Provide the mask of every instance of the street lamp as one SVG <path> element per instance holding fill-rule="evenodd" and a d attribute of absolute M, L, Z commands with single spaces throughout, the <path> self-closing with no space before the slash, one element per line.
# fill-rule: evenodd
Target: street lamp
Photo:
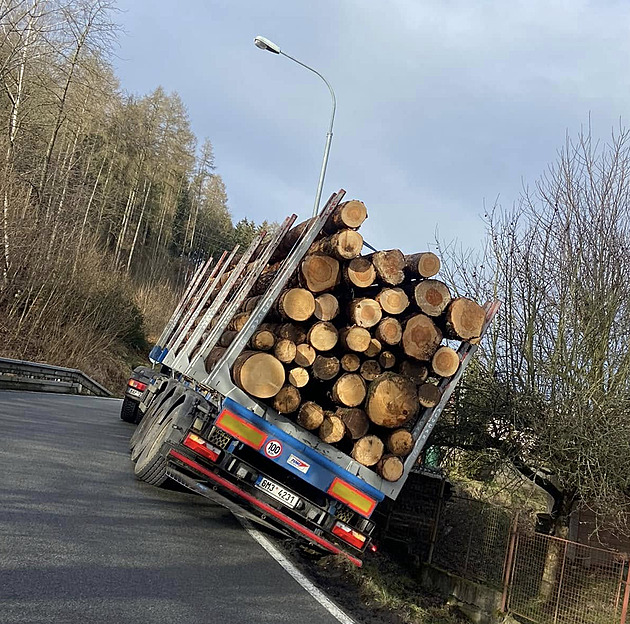
<path fill-rule="evenodd" d="M 333 126 L 336 109 L 336 98 L 333 89 L 326 79 L 319 72 L 305 64 L 282 51 L 278 45 L 261 36 L 257 36 L 254 40 L 255 45 L 259 48 L 275 54 L 283 55 L 293 61 L 319 76 L 324 81 L 330 92 L 332 100 L 332 110 L 328 132 L 326 136 L 326 142 L 324 154 L 313 211 L 313 216 L 318 215 L 320 201 L 322 192 L 333 133 Z"/>

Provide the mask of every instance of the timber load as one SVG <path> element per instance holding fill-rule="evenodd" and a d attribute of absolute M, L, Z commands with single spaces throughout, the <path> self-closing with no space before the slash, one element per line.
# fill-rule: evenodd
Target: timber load
<path fill-rule="evenodd" d="M 363 239 L 358 230 L 368 215 L 363 203 L 355 200 L 339 204 L 277 299 L 273 307 L 231 369 L 233 381 L 242 390 L 379 474 L 384 480 L 395 481 L 402 477 L 405 458 L 414 448 L 413 427 L 423 414 L 437 405 L 441 399 L 440 382 L 453 376 L 459 367 L 458 342 L 479 340 L 485 320 L 485 310 L 471 299 L 455 296 L 439 277 L 440 259 L 429 251 L 406 254 L 396 248 L 363 254 Z M 273 279 L 280 263 L 309 224 L 304 222 L 289 230 L 251 292 L 259 297 Z M 258 297 L 246 300 L 205 362 L 209 371 L 255 309 Z"/>

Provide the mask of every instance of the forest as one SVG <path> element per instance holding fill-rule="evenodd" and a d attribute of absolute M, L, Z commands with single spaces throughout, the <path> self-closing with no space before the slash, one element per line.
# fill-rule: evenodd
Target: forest
<path fill-rule="evenodd" d="M 138 96 L 125 93 L 118 83 L 111 61 L 118 35 L 115 4 L 107 0 L 0 0 L 0 159 L 1 242 L 0 337 L 4 356 L 79 368 L 115 390 L 123 383 L 130 366 L 143 360 L 148 343 L 161 330 L 185 281 L 200 261 L 232 247 L 236 242 L 247 243 L 258 229 L 248 218 L 233 225 L 225 185 L 217 172 L 211 140 L 197 141 L 184 104 L 176 93 L 166 93 L 159 85 L 150 94 Z"/>

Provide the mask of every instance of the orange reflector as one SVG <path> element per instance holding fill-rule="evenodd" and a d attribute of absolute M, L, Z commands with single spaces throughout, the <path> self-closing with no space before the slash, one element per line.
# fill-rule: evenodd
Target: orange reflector
<path fill-rule="evenodd" d="M 216 421 L 216 426 L 230 434 L 234 437 L 257 450 L 262 447 L 267 438 L 266 434 L 255 427 L 245 420 L 240 418 L 225 409 L 219 416 Z"/>
<path fill-rule="evenodd" d="M 136 389 L 140 391 L 143 391 L 147 388 L 147 384 L 133 379 L 130 379 L 128 383 L 128 387 L 129 386 Z"/>
<path fill-rule="evenodd" d="M 366 540 L 366 537 L 357 531 L 342 523 L 336 522 L 332 529 L 332 533 L 341 539 L 358 549 L 362 548 Z"/>
<path fill-rule="evenodd" d="M 189 448 L 195 452 L 216 462 L 220 455 L 220 451 L 217 450 L 200 437 L 194 434 L 188 434 L 183 443 L 183 445 Z"/>
<path fill-rule="evenodd" d="M 335 478 L 328 491 L 330 495 L 345 503 L 351 508 L 368 518 L 376 506 L 376 501 L 372 499 L 339 478 Z"/>

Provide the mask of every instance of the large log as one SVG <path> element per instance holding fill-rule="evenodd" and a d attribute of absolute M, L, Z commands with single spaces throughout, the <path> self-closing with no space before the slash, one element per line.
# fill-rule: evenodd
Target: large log
<path fill-rule="evenodd" d="M 422 278 L 430 278 L 437 274 L 440 268 L 440 261 L 438 257 L 431 252 L 424 252 L 405 256 L 405 267 L 412 276 L 418 276 Z"/>
<path fill-rule="evenodd" d="M 343 275 L 345 283 L 351 286 L 361 288 L 366 288 L 372 285 L 376 279 L 376 271 L 372 263 L 365 258 L 360 257 L 350 261 L 348 264 L 344 265 L 343 271 Z"/>
<path fill-rule="evenodd" d="M 431 364 L 433 371 L 436 375 L 443 377 L 451 377 L 458 370 L 460 362 L 457 352 L 448 346 L 442 346 L 437 350 L 432 359 Z"/>
<path fill-rule="evenodd" d="M 379 323 L 382 317 L 382 310 L 380 306 L 374 299 L 366 298 L 356 298 L 349 303 L 348 315 L 352 323 L 360 327 L 369 328 Z"/>
<path fill-rule="evenodd" d="M 433 321 L 427 316 L 423 314 L 419 314 L 411 317 L 407 320 L 403 333 L 402 344 L 404 352 L 409 356 L 421 361 L 430 361 L 433 355 L 439 346 L 442 339 L 442 334 Z"/>
<path fill-rule="evenodd" d="M 365 410 L 372 422 L 377 425 L 392 428 L 400 427 L 416 416 L 419 407 L 418 398 L 415 384 L 402 375 L 386 372 L 369 385 L 365 406 Z"/>
<path fill-rule="evenodd" d="M 274 349 L 274 355 L 281 363 L 288 364 L 294 361 L 296 354 L 296 346 L 294 342 L 290 340 L 286 339 L 281 339 L 276 342 Z"/>
<path fill-rule="evenodd" d="M 336 258 L 339 260 L 350 260 L 356 258 L 360 255 L 363 245 L 363 238 L 359 232 L 348 229 L 343 229 L 328 237 L 316 240 L 309 249 L 309 253 L 322 253 Z"/>
<path fill-rule="evenodd" d="M 447 307 L 451 299 L 450 291 L 444 282 L 432 279 L 426 279 L 418 283 L 414 289 L 414 298 L 421 311 L 431 317 L 437 317 L 441 315 Z"/>
<path fill-rule="evenodd" d="M 386 443 L 387 448 L 391 454 L 398 456 L 405 456 L 410 453 L 414 446 L 414 442 L 412 434 L 407 429 L 397 429 L 388 436 Z"/>
<path fill-rule="evenodd" d="M 384 479 L 391 482 L 397 481 L 401 478 L 404 471 L 404 465 L 400 458 L 393 455 L 384 455 L 379 461 L 376 466 L 377 473 Z"/>
<path fill-rule="evenodd" d="M 332 397 L 336 404 L 348 407 L 356 407 L 362 403 L 366 395 L 366 386 L 362 377 L 354 373 L 345 373 L 337 379 L 332 389 Z"/>
<path fill-rule="evenodd" d="M 418 388 L 418 397 L 419 403 L 422 407 L 429 408 L 435 407 L 440 401 L 442 394 L 441 390 L 435 384 L 429 383 L 423 383 Z"/>
<path fill-rule="evenodd" d="M 315 430 L 320 427 L 324 419 L 324 410 L 317 404 L 311 401 L 306 401 L 301 406 L 297 418 L 297 423 L 301 426 L 308 430 Z"/>
<path fill-rule="evenodd" d="M 341 357 L 340 364 L 342 369 L 347 372 L 354 372 L 360 369 L 361 361 L 359 356 L 354 353 L 346 353 Z"/>
<path fill-rule="evenodd" d="M 339 314 L 339 303 L 336 297 L 329 293 L 324 293 L 315 298 L 315 308 L 314 315 L 318 320 L 325 321 L 331 321 Z"/>
<path fill-rule="evenodd" d="M 302 288 L 293 288 L 283 292 L 279 297 L 277 304 L 277 309 L 281 316 L 297 322 L 308 320 L 313 314 L 315 310 L 315 299 L 313 295 L 309 290 Z"/>
<path fill-rule="evenodd" d="M 340 363 L 337 357 L 328 357 L 321 355 L 317 355 L 312 366 L 312 373 L 313 377 L 321 381 L 328 381 L 334 379 L 339 373 Z"/>
<path fill-rule="evenodd" d="M 365 360 L 362 364 L 360 368 L 360 373 L 363 378 L 367 381 L 372 381 L 378 377 L 382 372 L 381 365 L 375 360 Z"/>
<path fill-rule="evenodd" d="M 399 344 L 402 338 L 403 332 L 402 326 L 397 319 L 390 317 L 385 317 L 379 323 L 374 332 L 376 338 L 379 342 L 391 345 Z"/>
<path fill-rule="evenodd" d="M 356 229 L 360 227 L 367 217 L 367 210 L 363 202 L 356 200 L 351 200 L 342 203 L 336 208 L 328 219 L 324 227 L 324 231 L 331 232 L 345 228 Z"/>
<path fill-rule="evenodd" d="M 400 365 L 399 373 L 409 378 L 417 384 L 423 383 L 428 378 L 428 369 L 425 365 L 413 360 L 404 360 Z"/>
<path fill-rule="evenodd" d="M 309 383 L 310 377 L 309 373 L 304 367 L 297 366 L 290 369 L 287 376 L 287 379 L 289 383 L 297 388 L 301 388 L 305 386 Z"/>
<path fill-rule="evenodd" d="M 400 250 L 389 250 L 387 251 L 378 251 L 365 257 L 373 263 L 380 281 L 386 284 L 394 286 L 401 284 L 404 280 L 404 271 L 405 261 L 404 256 Z"/>
<path fill-rule="evenodd" d="M 384 288 L 374 297 L 386 314 L 397 315 L 405 311 L 409 305 L 409 298 L 402 288 Z"/>
<path fill-rule="evenodd" d="M 452 300 L 446 311 L 445 318 L 445 334 L 450 338 L 468 341 L 480 338 L 485 319 L 485 311 L 481 306 L 468 298 L 461 297 Z"/>
<path fill-rule="evenodd" d="M 330 444 L 338 442 L 345 436 L 345 426 L 341 418 L 332 413 L 326 413 L 323 421 L 319 429 L 319 435 L 320 439 Z"/>
<path fill-rule="evenodd" d="M 316 351 L 329 351 L 338 343 L 338 331 L 332 323 L 324 321 L 319 321 L 310 328 L 307 336 L 307 340 Z"/>
<path fill-rule="evenodd" d="M 340 275 L 340 268 L 339 261 L 333 257 L 321 254 L 310 254 L 302 261 L 300 269 L 302 284 L 309 290 L 314 293 L 319 293 L 331 290 L 339 283 Z"/>
<path fill-rule="evenodd" d="M 265 399 L 274 397 L 284 385 L 285 379 L 285 371 L 281 362 L 271 354 L 263 352 L 244 351 L 236 360 L 232 369 L 234 383 L 247 393 L 257 398 Z"/>
<path fill-rule="evenodd" d="M 356 440 L 366 435 L 369 428 L 369 420 L 364 411 L 359 408 L 338 408 L 335 413 L 339 417 L 342 419 L 346 428 L 346 435 L 353 440 Z"/>
<path fill-rule="evenodd" d="M 299 391 L 294 385 L 285 385 L 278 392 L 273 399 L 273 407 L 278 413 L 285 414 L 289 414 L 294 412 L 299 408 L 301 401 L 301 396 Z"/>
<path fill-rule="evenodd" d="M 356 441 L 351 453 L 352 458 L 359 463 L 366 466 L 373 466 L 381 459 L 384 449 L 384 445 L 381 439 L 375 435 L 366 435 Z"/>
<path fill-rule="evenodd" d="M 371 336 L 368 330 L 364 328 L 355 326 L 342 329 L 339 333 L 340 342 L 345 349 L 359 353 L 362 353 L 366 351 L 370 345 L 371 340 Z"/>
<path fill-rule="evenodd" d="M 303 367 L 308 367 L 312 365 L 315 360 L 316 356 L 316 352 L 310 344 L 304 343 L 296 345 L 296 349 L 295 362 L 298 366 Z"/>

